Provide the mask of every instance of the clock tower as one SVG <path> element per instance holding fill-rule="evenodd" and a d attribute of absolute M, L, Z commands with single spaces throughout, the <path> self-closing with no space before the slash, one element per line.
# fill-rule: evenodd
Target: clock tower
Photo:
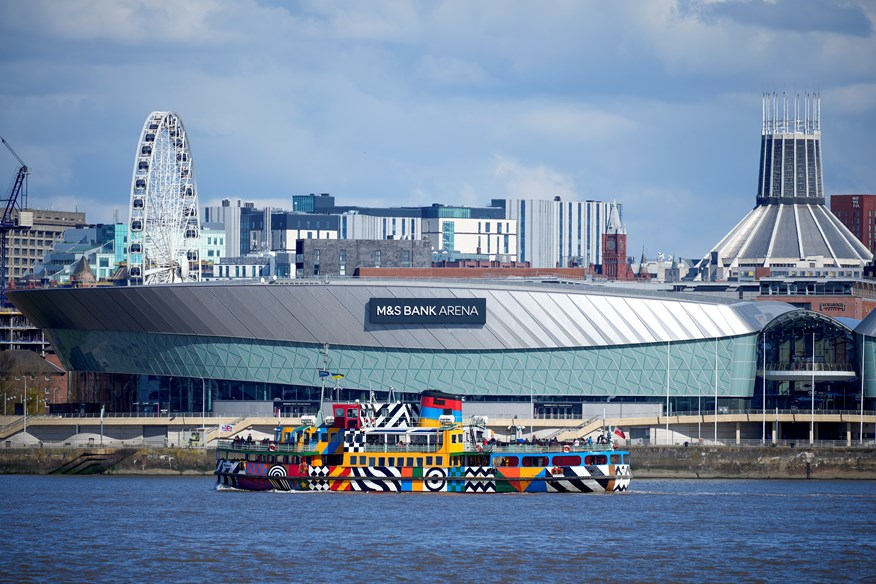
<path fill-rule="evenodd" d="M 621 223 L 617 203 L 613 201 L 609 208 L 609 215 L 605 230 L 602 236 L 602 275 L 610 280 L 633 280 L 632 271 L 626 261 L 626 232 Z"/>

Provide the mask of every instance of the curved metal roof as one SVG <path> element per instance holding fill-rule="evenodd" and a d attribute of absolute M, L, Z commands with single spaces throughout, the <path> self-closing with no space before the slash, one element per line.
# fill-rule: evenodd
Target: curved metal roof
<path fill-rule="evenodd" d="M 874 337 L 876 337 L 876 310 L 870 312 L 868 316 L 861 321 L 859 325 L 854 328 L 854 332 L 858 334 Z"/>
<path fill-rule="evenodd" d="M 736 336 L 756 332 L 776 316 L 794 308 L 785 303 L 708 301 L 680 294 L 637 294 L 628 289 L 616 290 L 594 286 L 493 282 L 339 280 L 320 283 L 208 283 L 118 288 L 11 290 L 8 296 L 37 327 L 50 329 L 129 331 L 160 334 L 247 338 L 272 341 L 356 346 L 446 350 L 496 350 L 573 348 L 655 343 Z M 369 322 L 368 303 L 373 298 L 485 298 L 487 310 L 486 325 L 378 324 Z"/>
<path fill-rule="evenodd" d="M 809 257 L 822 256 L 836 266 L 851 262 L 861 265 L 872 260 L 872 255 L 862 243 L 822 204 L 769 204 L 756 206 L 713 249 L 724 266 L 755 263 L 768 266 L 772 263 L 794 262 Z"/>

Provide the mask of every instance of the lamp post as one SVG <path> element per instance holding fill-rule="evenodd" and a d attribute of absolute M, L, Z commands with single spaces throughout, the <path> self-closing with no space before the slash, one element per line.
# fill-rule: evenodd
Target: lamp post
<path fill-rule="evenodd" d="M 715 341 L 715 359 L 714 364 L 715 386 L 714 418 L 714 442 L 716 446 L 717 444 L 718 411 L 718 339 L 716 336 Z"/>
<path fill-rule="evenodd" d="M 866 357 L 866 333 L 862 337 L 861 364 L 861 390 L 860 413 L 859 446 L 863 444 L 863 430 L 864 408 L 865 369 Z"/>
<path fill-rule="evenodd" d="M 27 440 L 27 375 L 22 376 L 24 383 L 24 389 L 22 403 L 23 401 L 23 433 L 22 440 L 26 446 Z"/>
<path fill-rule="evenodd" d="M 670 444 L 669 423 L 670 397 L 670 341 L 667 339 L 667 355 L 666 378 L 666 389 L 667 393 L 666 398 L 666 425 L 667 444 Z"/>
<path fill-rule="evenodd" d="M 762 445 L 765 444 L 766 430 L 766 356 L 765 342 L 766 336 L 764 331 L 763 335 L 762 348 L 763 367 L 762 372 L 763 377 L 762 382 Z"/>
<path fill-rule="evenodd" d="M 809 442 L 811 446 L 814 442 L 814 408 L 815 386 L 815 332 L 813 329 L 812 336 L 812 364 L 811 362 L 812 370 L 811 395 L 811 407 L 810 430 L 810 438 Z"/>

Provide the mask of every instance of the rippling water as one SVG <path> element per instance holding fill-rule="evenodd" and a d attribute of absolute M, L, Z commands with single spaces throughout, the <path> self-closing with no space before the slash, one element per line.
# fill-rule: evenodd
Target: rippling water
<path fill-rule="evenodd" d="M 217 492 L 210 477 L 126 477 L 0 476 L 0 581 L 142 582 L 332 582 L 580 582 L 584 583 L 769 581 L 773 582 L 876 581 L 876 481 L 635 480 L 629 493 L 586 495 L 544 494 L 494 495 Z"/>

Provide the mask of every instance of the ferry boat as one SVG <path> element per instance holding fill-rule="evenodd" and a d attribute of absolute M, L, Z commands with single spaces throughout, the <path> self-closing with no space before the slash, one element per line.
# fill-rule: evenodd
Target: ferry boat
<path fill-rule="evenodd" d="M 580 446 L 553 444 L 500 444 L 490 437 L 486 418 L 474 416 L 470 425 L 462 425 L 462 402 L 461 397 L 434 390 L 422 392 L 419 405 L 397 403 L 379 404 L 372 397 L 368 402 L 334 403 L 331 414 L 319 422 L 313 417 L 304 417 L 300 426 L 278 425 L 273 441 L 218 440 L 216 471 L 218 487 L 255 491 L 347 491 L 493 493 L 541 492 L 558 493 L 618 492 L 629 489 L 631 477 L 628 451 L 616 449 L 612 443 Z"/>

